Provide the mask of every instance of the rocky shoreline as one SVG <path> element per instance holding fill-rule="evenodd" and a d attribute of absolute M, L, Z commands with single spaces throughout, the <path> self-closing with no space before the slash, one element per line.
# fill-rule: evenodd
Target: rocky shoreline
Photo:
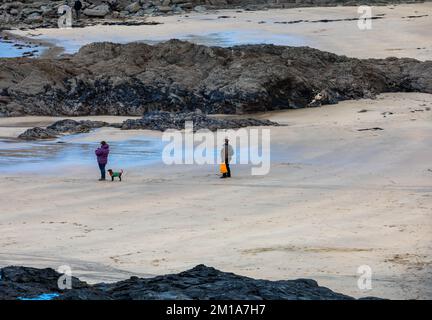
<path fill-rule="evenodd" d="M 206 114 L 243 114 L 273 110 L 326 105 L 345 100 L 375 97 L 378 93 L 391 92 L 415 92 L 432 93 L 432 61 L 421 62 L 411 58 L 363 59 L 350 58 L 306 47 L 294 47 L 270 45 L 247 45 L 228 48 L 210 47 L 177 40 L 171 40 L 155 45 L 136 43 L 125 44 L 95 43 L 82 47 L 78 53 L 54 59 L 13 58 L 0 60 L 0 116 L 46 115 L 51 116 L 115 115 L 140 116 L 149 111 L 192 112 L 199 110 Z"/>
<path fill-rule="evenodd" d="M 344 5 L 348 6 L 365 4 L 370 5 L 386 5 L 391 4 L 425 2 L 421 0 L 374 0 L 370 1 L 354 0 L 280 0 L 275 2 L 268 0 L 87 0 L 83 1 L 82 18 L 74 22 L 74 27 L 80 27 L 97 24 L 106 21 L 113 21 L 117 24 L 146 24 L 145 18 L 154 16 L 178 14 L 186 14 L 191 11 L 200 12 L 217 9 L 262 10 L 273 8 L 285 8 L 319 6 L 327 6 Z M 65 1 L 15 0 L 7 0 L 0 7 L 0 30 L 15 28 L 26 29 L 57 27 L 58 15 L 58 8 L 66 3 Z M 72 8 L 74 1 L 66 1 Z"/>
<path fill-rule="evenodd" d="M 320 286 L 312 279 L 283 280 L 273 281 L 255 279 L 221 271 L 204 265 L 198 265 L 192 269 L 176 274 L 163 275 L 152 278 L 144 278 L 132 277 L 126 280 L 113 283 L 101 283 L 90 285 L 75 277 L 71 279 L 72 289 L 60 290 L 58 284 L 58 279 L 63 275 L 50 268 L 42 269 L 14 266 L 7 267 L 0 269 L 0 300 L 99 300 L 193 300 L 228 300 L 232 299 L 237 300 L 353 300 L 354 298 Z M 372 297 L 366 297 L 361 299 L 377 299 Z"/>
<path fill-rule="evenodd" d="M 160 111 L 146 113 L 141 119 L 129 119 L 121 123 L 109 123 L 101 121 L 91 121 L 89 120 L 77 121 L 70 119 L 61 120 L 54 123 L 45 128 L 35 127 L 27 130 L 17 137 L 21 140 L 35 140 L 54 139 L 60 136 L 68 134 L 88 133 L 94 129 L 105 127 L 114 127 L 123 130 L 144 129 L 151 130 L 164 131 L 168 129 L 175 129 L 180 130 L 185 129 L 185 122 L 190 120 L 193 124 L 193 131 L 204 129 L 215 131 L 221 129 L 234 129 L 252 126 L 279 126 L 278 123 L 267 120 L 259 120 L 250 118 L 244 119 L 225 119 L 211 118 L 206 115 L 197 112 L 189 113 L 175 113 Z"/>

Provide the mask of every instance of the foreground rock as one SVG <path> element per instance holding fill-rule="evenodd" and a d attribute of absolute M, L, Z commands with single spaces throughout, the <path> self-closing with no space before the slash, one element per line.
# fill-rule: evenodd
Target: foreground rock
<path fill-rule="evenodd" d="M 250 118 L 246 119 L 223 119 L 215 118 L 199 113 L 194 112 L 188 113 L 177 113 L 165 112 L 150 112 L 146 114 L 140 119 L 131 119 L 124 121 L 120 127 L 122 130 L 139 129 L 145 129 L 163 131 L 170 129 L 174 129 L 181 130 L 185 128 L 185 121 L 192 121 L 194 131 L 202 129 L 207 129 L 211 131 L 215 131 L 219 129 L 234 129 L 252 126 L 278 126 L 278 123 L 267 120 L 259 120 Z"/>
<path fill-rule="evenodd" d="M 59 59 L 39 59 L 21 58 L 0 60 L 0 116 L 41 115 L 67 116 L 90 115 L 141 115 L 145 112 L 155 110 L 189 112 L 199 109 L 206 113 L 237 114 L 288 108 L 300 108 L 308 106 L 320 92 L 320 105 L 348 99 L 369 98 L 383 92 L 411 91 L 432 93 L 432 61 L 423 62 L 406 58 L 368 59 L 364 60 L 346 57 L 305 47 L 292 47 L 269 45 L 250 45 L 228 48 L 208 47 L 177 40 L 172 40 L 152 46 L 141 43 L 122 44 L 96 43 L 85 46 L 76 54 Z"/>
<path fill-rule="evenodd" d="M 88 121 L 90 120 L 77 121 L 69 119 L 61 120 L 54 123 L 46 128 L 35 127 L 27 130 L 23 133 L 18 136 L 19 139 L 26 140 L 31 140 L 52 139 L 56 138 L 61 135 L 66 134 L 88 133 L 93 129 L 109 126 L 110 124 L 105 122 L 99 121 Z"/>
<path fill-rule="evenodd" d="M 147 279 L 135 277 L 114 283 L 89 285 L 76 278 L 72 278 L 72 290 L 59 290 L 57 283 L 61 275 L 52 269 L 39 269 L 23 267 L 7 267 L 0 270 L 1 279 L 0 286 L 0 299 L 42 298 L 41 294 L 50 295 L 56 299 L 66 300 L 70 299 L 79 300 L 101 299 L 106 300 L 113 300 L 190 299 L 207 300 L 211 299 L 268 300 L 282 299 L 297 300 L 320 300 L 353 299 L 353 298 L 333 291 L 327 288 L 318 286 L 316 281 L 309 279 L 287 280 L 276 281 L 258 280 L 220 271 L 200 264 L 194 268 L 178 274 L 165 275 Z"/>

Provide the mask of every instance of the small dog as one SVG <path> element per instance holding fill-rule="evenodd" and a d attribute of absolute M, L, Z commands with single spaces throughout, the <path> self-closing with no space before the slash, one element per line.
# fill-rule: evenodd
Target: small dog
<path fill-rule="evenodd" d="M 115 172 L 111 169 L 109 169 L 107 170 L 109 174 L 111 177 L 112 181 L 114 181 L 114 178 L 117 177 L 119 178 L 119 181 L 122 181 L 122 178 L 123 170 L 118 171 L 120 172 Z"/>

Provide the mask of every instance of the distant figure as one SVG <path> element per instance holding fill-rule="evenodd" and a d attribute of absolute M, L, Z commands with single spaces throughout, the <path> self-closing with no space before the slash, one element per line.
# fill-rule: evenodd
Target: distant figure
<path fill-rule="evenodd" d="M 82 8 L 82 4 L 80 0 L 76 0 L 74 4 L 74 9 L 76 13 L 76 17 L 78 21 L 80 18 L 80 11 Z"/>
<path fill-rule="evenodd" d="M 226 166 L 227 172 L 222 174 L 221 178 L 227 178 L 231 177 L 231 173 L 229 164 L 232 158 L 233 154 L 233 149 L 231 145 L 229 143 L 229 139 L 227 138 L 225 138 L 225 142 L 223 147 L 221 151 L 221 161 L 224 162 Z"/>
<path fill-rule="evenodd" d="M 97 160 L 101 174 L 101 179 L 100 177 L 99 181 L 105 181 L 106 179 L 106 173 L 105 168 L 108 161 L 109 149 L 109 145 L 104 141 L 102 141 L 99 148 L 95 150 L 95 153 L 97 157 Z"/>

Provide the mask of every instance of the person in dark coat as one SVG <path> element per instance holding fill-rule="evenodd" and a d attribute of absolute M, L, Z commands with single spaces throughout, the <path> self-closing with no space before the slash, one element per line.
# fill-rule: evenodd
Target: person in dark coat
<path fill-rule="evenodd" d="M 229 139 L 227 138 L 226 138 L 220 154 L 222 163 L 225 163 L 227 170 L 227 172 L 222 174 L 221 178 L 229 178 L 231 177 L 230 162 L 232 159 L 232 157 L 234 152 L 232 147 L 229 143 Z"/>
<path fill-rule="evenodd" d="M 100 177 L 99 181 L 105 181 L 106 179 L 106 173 L 105 168 L 108 161 L 109 149 L 109 145 L 104 141 L 102 141 L 99 148 L 95 150 L 95 155 L 96 153 L 97 160 L 101 174 L 101 179 Z"/>
<path fill-rule="evenodd" d="M 82 4 L 80 0 L 76 0 L 74 3 L 74 8 L 76 15 L 78 21 L 80 18 L 80 10 L 81 10 L 83 5 Z"/>

